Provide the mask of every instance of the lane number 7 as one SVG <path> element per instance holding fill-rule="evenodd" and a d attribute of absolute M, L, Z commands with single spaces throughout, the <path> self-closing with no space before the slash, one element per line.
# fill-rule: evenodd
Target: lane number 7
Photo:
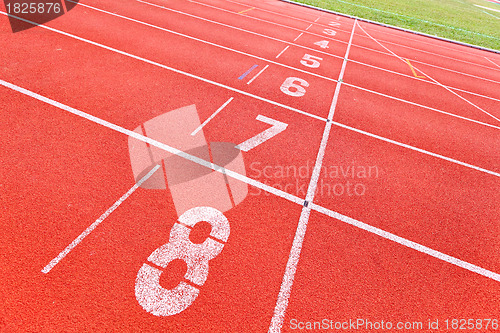
<path fill-rule="evenodd" d="M 256 147 L 275 136 L 282 132 L 287 128 L 288 124 L 266 117 L 262 115 L 257 115 L 256 119 L 267 124 L 271 125 L 273 126 L 269 128 L 240 144 L 235 147 L 239 149 L 246 152 Z"/>

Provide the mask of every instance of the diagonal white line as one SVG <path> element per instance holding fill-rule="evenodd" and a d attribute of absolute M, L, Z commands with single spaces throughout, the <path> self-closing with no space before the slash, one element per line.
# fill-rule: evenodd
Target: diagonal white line
<path fill-rule="evenodd" d="M 413 65 L 414 68 L 430 79 L 434 82 L 448 91 L 474 107 L 494 119 L 500 122 L 500 119 L 473 103 L 467 99 L 441 83 L 425 73 L 421 70 L 414 66 Z M 389 49 L 372 36 L 358 23 L 358 25 L 363 32 L 379 45 L 389 52 L 397 58 L 406 63 L 406 61 L 401 57 Z"/>
<path fill-rule="evenodd" d="M 49 264 L 42 269 L 42 273 L 47 274 L 79 244 L 82 241 L 115 210 L 132 194 L 148 179 L 160 168 L 160 165 L 157 165 L 148 173 L 128 191 L 121 197 L 104 213 L 71 243 L 61 252 L 55 258 L 51 260 Z"/>
<path fill-rule="evenodd" d="M 328 117 L 329 121 L 327 121 L 311 178 L 306 197 L 306 201 L 300 216 L 298 225 L 283 278 L 273 315 L 268 332 L 269 333 L 277 333 L 281 331 L 291 292 L 297 267 L 299 261 L 303 243 L 305 237 L 311 209 L 308 205 L 314 198 L 328 141 L 332 125 L 331 119 L 333 118 L 338 101 L 338 99 L 351 47 L 356 26 L 357 19 L 353 27 L 342 65 Z"/>
<path fill-rule="evenodd" d="M 195 135 L 201 130 L 219 113 L 235 98 L 233 97 L 232 97 L 227 101 L 217 110 L 208 118 L 197 128 L 190 134 L 193 136 Z"/>

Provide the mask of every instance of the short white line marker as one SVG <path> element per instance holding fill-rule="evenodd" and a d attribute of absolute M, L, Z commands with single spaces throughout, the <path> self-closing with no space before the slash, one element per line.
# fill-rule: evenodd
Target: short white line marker
<path fill-rule="evenodd" d="M 290 46 L 289 45 L 285 47 L 276 57 L 276 59 L 280 57 Z"/>
<path fill-rule="evenodd" d="M 496 66 L 500 68 L 500 65 L 497 64 L 488 58 L 486 57 L 484 58 Z"/>
<path fill-rule="evenodd" d="M 122 127 L 55 101 L 0 79 L 0 85 L 18 92 L 58 108 L 72 114 L 122 134 L 132 137 L 176 155 L 209 168 L 217 172 L 219 172 L 241 181 L 294 203 L 302 205 L 304 200 L 296 196 L 267 185 L 227 169 L 221 167 L 192 155 L 186 153 Z M 356 220 L 350 218 L 312 203 L 309 203 L 308 207 L 318 212 L 345 222 Z M 500 282 L 499 274 L 487 270 L 471 264 L 466 263 L 463 268 Z M 403 240 L 415 244 L 414 248 L 418 251 L 426 253 L 420 249 L 427 249 L 435 251 L 424 246 L 394 235 L 398 238 L 401 242 L 389 237 L 386 238 L 402 244 Z M 365 224 L 360 224 L 359 227 L 370 232 L 372 232 L 383 237 L 383 233 L 388 233 L 380 229 L 375 228 Z M 448 256 L 448 260 L 436 256 L 436 258 L 444 260 L 451 263 L 462 262 L 460 259 Z"/>
<path fill-rule="evenodd" d="M 332 121 L 327 121 L 325 127 L 320 146 L 306 196 L 306 203 L 302 209 L 298 225 L 283 278 L 273 315 L 268 332 L 269 333 L 277 333 L 281 331 L 291 292 L 297 267 L 299 261 L 303 243 L 305 236 L 311 209 L 307 204 L 313 202 L 321 171 L 323 161 L 332 125 Z M 329 112 L 328 119 L 333 119 L 338 100 L 340 89 L 345 71 L 349 54 L 351 48 L 357 20 L 353 26 L 349 42 L 347 47 L 339 77 Z"/>
<path fill-rule="evenodd" d="M 304 33 L 300 33 L 293 41 L 294 42 L 296 42 L 303 34 Z"/>
<path fill-rule="evenodd" d="M 247 82 L 247 85 L 251 84 L 256 78 L 257 80 L 257 76 L 258 78 L 269 66 L 270 65 L 266 65 L 263 69 L 256 74 L 251 80 Z"/>
<path fill-rule="evenodd" d="M 312 22 L 308 27 L 308 28 L 305 29 L 305 31 L 307 31 L 313 26 Z"/>
<path fill-rule="evenodd" d="M 83 232 L 56 257 L 50 261 L 50 263 L 42 269 L 42 273 L 49 273 L 52 269 L 55 266 L 63 259 L 87 236 L 100 224 L 115 210 L 133 193 L 148 179 L 160 168 L 160 165 L 157 165 L 147 174 L 119 199 L 103 214 Z"/>
<path fill-rule="evenodd" d="M 313 22 L 315 23 L 321 18 L 319 17 Z"/>
<path fill-rule="evenodd" d="M 195 135 L 205 126 L 219 113 L 235 98 L 233 97 L 232 97 L 227 101 L 217 110 L 207 119 L 196 129 L 190 134 L 193 136 Z"/>

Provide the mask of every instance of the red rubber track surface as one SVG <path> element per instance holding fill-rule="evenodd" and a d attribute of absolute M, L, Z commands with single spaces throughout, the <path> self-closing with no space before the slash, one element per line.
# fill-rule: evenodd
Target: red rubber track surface
<path fill-rule="evenodd" d="M 272 332 L 295 332 L 299 323 L 327 320 L 340 323 L 362 319 L 374 322 L 423 322 L 423 328 L 406 331 L 429 332 L 428 321 L 439 320 L 440 330 L 446 331 L 445 320 L 460 319 L 500 319 L 500 94 L 500 55 L 272 0 L 160 0 L 122 1 L 84 0 L 70 12 L 44 25 L 13 34 L 6 15 L 0 15 L 0 147 L 0 295 L 0 332 Z M 155 316 L 142 309 L 133 292 L 138 271 L 153 251 L 169 241 L 170 230 L 178 218 L 170 191 L 138 189 L 47 274 L 42 269 L 134 185 L 126 135 L 19 92 L 22 88 L 129 130 L 171 110 L 195 104 L 202 122 L 230 98 L 235 98 L 202 129 L 208 141 L 241 143 L 270 127 L 256 119 L 259 114 L 289 125 L 286 130 L 244 154 L 247 177 L 295 196 L 302 203 L 312 182 L 316 192 L 308 208 L 250 184 L 247 199 L 225 213 L 232 230 L 222 253 L 210 262 L 208 278 L 192 306 L 173 316 Z M 325 212 L 331 211 L 489 271 L 482 275 L 346 222 Z M 287 77 L 308 81 L 302 97 L 284 93 L 282 87 Z M 303 242 L 293 241 L 305 210 L 311 210 Z M 181 278 L 171 266 L 160 282 L 166 288 L 173 288 Z M 287 262 L 299 245 L 296 273 L 290 276 Z M 300 63 L 306 55 L 320 59 L 318 69 Z M 280 290 L 291 281 L 291 293 L 284 303 L 279 299 Z M 312 175 L 318 156 L 323 157 L 320 177 L 315 181 Z M 276 329 L 277 304 L 286 305 Z M 332 125 L 326 146 L 321 144 L 325 128 Z M 254 65 L 259 66 L 244 78 L 238 79 Z M 371 331 L 365 327 L 356 330 L 351 327 L 344 332 Z M 328 41 L 328 49 L 314 43 Z M 491 326 L 481 331 L 497 331 Z"/>

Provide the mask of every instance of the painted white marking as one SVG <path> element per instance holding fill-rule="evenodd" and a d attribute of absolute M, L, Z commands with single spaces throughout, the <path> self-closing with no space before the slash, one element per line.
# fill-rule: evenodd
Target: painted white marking
<path fill-rule="evenodd" d="M 305 31 L 307 31 L 313 26 L 312 22 L 308 27 L 308 28 L 305 29 Z"/>
<path fill-rule="evenodd" d="M 257 8 L 260 10 L 266 12 L 271 13 L 275 15 L 281 16 L 293 19 L 299 21 L 305 22 L 306 23 L 310 23 L 311 21 L 304 19 L 299 18 L 294 16 L 284 14 L 280 12 L 273 11 L 262 8 Z M 234 3 L 243 5 L 243 3 L 231 0 L 226 0 L 226 1 Z M 307 15 L 315 16 L 315 14 L 309 14 Z"/>
<path fill-rule="evenodd" d="M 500 178 L 500 173 L 492 171 L 479 167 L 451 158 L 422 149 L 387 138 L 361 130 L 333 121 L 332 120 L 332 124 L 361 134 L 381 140 L 389 143 L 431 156 L 459 165 L 492 175 Z"/>
<path fill-rule="evenodd" d="M 80 6 L 86 7 L 96 11 L 104 13 L 113 16 L 136 23 L 159 30 L 176 35 L 199 42 L 229 51 L 251 57 L 257 59 L 272 63 L 282 67 L 299 71 L 315 76 L 317 76 L 330 81 L 334 81 L 333 79 L 300 69 L 277 62 L 248 53 L 208 41 L 195 37 L 181 33 L 168 29 L 145 22 L 121 15 L 104 10 L 91 6 L 85 4 L 79 3 Z"/>
<path fill-rule="evenodd" d="M 489 10 L 497 12 L 500 12 L 500 10 L 494 9 L 488 7 L 477 5 L 475 4 L 474 6 Z"/>
<path fill-rule="evenodd" d="M 440 113 L 457 118 L 478 124 L 496 129 L 500 129 L 500 127 L 487 123 L 486 123 L 465 117 L 461 116 L 451 113 L 427 106 L 413 102 L 402 99 L 381 93 L 371 90 L 357 86 L 344 82 L 342 83 L 345 85 L 357 89 L 381 96 L 398 101 L 408 104 L 423 108 Z"/>
<path fill-rule="evenodd" d="M 280 57 L 290 46 L 289 45 L 285 47 L 276 57 L 276 59 Z"/>
<path fill-rule="evenodd" d="M 269 39 L 285 43 L 307 50 L 312 50 L 336 58 L 342 58 L 342 57 L 319 50 L 293 43 L 254 32 L 207 19 L 201 17 L 175 10 L 166 7 L 153 4 L 140 0 L 136 0 L 139 2 L 170 11 L 192 17 L 226 27 Z M 414 62 L 430 66 L 436 68 L 466 76 L 488 81 L 496 83 L 500 83 L 496 81 L 473 75 L 430 64 L 417 61 Z M 388 43 L 430 54 L 443 57 L 470 64 L 481 66 L 481 65 L 445 56 L 438 54 L 417 49 L 391 42 L 386 42 Z M 350 60 L 362 65 L 381 70 L 396 73 L 396 74 L 405 76 L 405 74 L 391 71 L 384 68 L 379 67 L 356 61 Z M 307 34 L 329 39 L 340 43 L 347 44 L 347 42 L 332 38 L 326 37 L 323 35 L 306 32 Z M 385 52 L 354 44 L 352 45 L 354 46 L 382 54 L 389 55 L 391 54 Z M 223 9 L 205 4 L 202 4 L 195 1 L 189 1 L 199 4 L 221 10 Z M 260 20 L 276 25 L 283 26 L 270 21 Z M 295 30 L 302 31 L 292 27 L 284 26 L 284 27 Z M 364 38 L 369 38 L 369 37 L 362 35 L 358 35 Z M 460 90 L 461 89 L 449 87 L 456 90 Z M 234 12 L 228 11 L 227 12 L 234 14 Z M 492 67 L 482 66 L 486 68 L 490 68 Z"/>
<path fill-rule="evenodd" d="M 300 62 L 303 65 L 310 68 L 319 68 L 321 63 L 320 63 L 323 59 L 323 58 L 315 56 L 309 54 L 305 54 L 303 58 Z"/>
<path fill-rule="evenodd" d="M 500 122 L 500 118 L 498 118 L 493 115 L 475 104 L 464 97 L 460 95 L 441 83 L 425 73 L 421 70 L 414 66 L 413 67 L 420 72 L 425 76 L 454 95 L 471 105 L 480 111 L 484 113 L 494 119 Z M 395 53 L 382 44 L 376 39 L 369 34 L 364 30 L 358 22 L 358 25 L 363 32 L 367 35 L 374 41 L 389 52 L 394 56 L 402 61 L 406 63 L 406 60 Z"/>
<path fill-rule="evenodd" d="M 330 36 L 334 36 L 338 33 L 335 30 L 331 29 L 325 29 L 324 28 L 323 33 Z"/>
<path fill-rule="evenodd" d="M 315 24 L 321 17 L 319 17 L 315 19 L 317 20 L 314 21 Z"/>
<path fill-rule="evenodd" d="M 300 33 L 293 41 L 294 42 L 296 42 L 303 34 L 304 33 Z"/>
<path fill-rule="evenodd" d="M 277 333 L 281 331 L 295 275 L 301 252 L 302 246 L 306 232 L 310 214 L 311 207 L 303 207 L 287 264 L 271 322 L 268 333 Z M 332 122 L 327 122 L 324 131 L 320 146 L 306 196 L 306 202 L 312 203 L 314 198 L 328 141 L 332 125 Z M 334 95 L 329 112 L 328 119 L 333 119 L 347 62 L 345 59 L 342 65 Z M 344 58 L 348 60 L 356 25 L 354 24 L 346 52 Z"/>
<path fill-rule="evenodd" d="M 281 86 L 280 89 L 282 92 L 290 96 L 297 97 L 301 97 L 305 95 L 306 91 L 305 87 L 309 87 L 309 83 L 307 81 L 300 78 L 294 77 L 288 77 Z"/>
<path fill-rule="evenodd" d="M 288 126 L 288 124 L 272 119 L 262 115 L 258 115 L 256 119 L 259 121 L 263 122 L 272 126 L 262 132 L 240 144 L 235 147 L 239 149 L 246 152 L 256 147 L 277 135 L 285 130 Z"/>
<path fill-rule="evenodd" d="M 500 68 L 500 65 L 497 64 L 490 59 L 486 57 L 484 58 L 496 66 Z"/>
<path fill-rule="evenodd" d="M 180 70 L 176 69 L 172 67 L 125 52 L 78 36 L 53 28 L 43 25 L 37 25 L 37 26 L 66 36 L 104 49 L 144 62 L 170 71 L 189 77 L 238 93 L 247 96 L 293 111 L 319 120 L 326 121 L 324 118 L 286 105 L 249 93 L 223 84 Z M 37 23 L 21 18 L 16 18 L 35 25 Z M 8 16 L 7 13 L 0 11 L 4 15 Z"/>
<path fill-rule="evenodd" d="M 464 269 L 478 274 L 496 281 L 500 282 L 500 274 L 496 273 L 475 265 L 451 256 L 435 250 L 415 242 L 406 239 L 391 233 L 359 221 L 341 214 L 312 203 L 311 205 L 311 209 L 358 228 L 379 236 L 383 238 L 402 245 L 433 257 Z"/>
<path fill-rule="evenodd" d="M 251 84 L 254 80 L 258 78 L 269 66 L 270 65 L 266 65 L 263 69 L 256 74 L 251 80 L 247 82 L 247 85 Z"/>
<path fill-rule="evenodd" d="M 30 91 L 0 79 L 0 85 L 18 92 L 53 106 L 77 116 L 93 122 L 115 131 L 137 139 L 155 146 L 166 151 L 207 167 L 215 171 L 223 173 L 233 178 L 272 194 L 299 205 L 303 205 L 304 200 L 293 195 L 269 186 L 232 171 L 213 164 L 209 162 L 149 138 L 99 118 L 73 108 Z M 332 214 L 341 214 L 330 211 L 325 208 L 310 203 L 309 207 L 318 212 L 329 216 Z M 336 125 L 359 132 L 359 130 L 353 129 L 341 124 L 333 122 Z M 386 141 L 387 139 L 378 137 L 382 140 Z M 500 173 L 495 175 L 500 177 Z M 367 133 L 371 136 L 375 135 Z M 477 273 L 477 270 L 473 271 Z M 491 276 L 483 275 L 489 277 Z"/>
<path fill-rule="evenodd" d="M 196 135 L 199 131 L 203 129 L 211 120 L 227 106 L 234 98 L 235 97 L 232 97 L 227 101 L 218 109 L 197 128 L 191 133 L 192 136 Z"/>
<path fill-rule="evenodd" d="M 71 243 L 61 252 L 55 258 L 51 260 L 49 264 L 42 269 L 42 273 L 48 273 L 63 259 L 100 224 L 115 210 L 133 193 L 148 179 L 160 168 L 160 165 L 157 165 L 148 173 L 128 191 L 120 198 L 103 214 L 83 232 Z"/>

